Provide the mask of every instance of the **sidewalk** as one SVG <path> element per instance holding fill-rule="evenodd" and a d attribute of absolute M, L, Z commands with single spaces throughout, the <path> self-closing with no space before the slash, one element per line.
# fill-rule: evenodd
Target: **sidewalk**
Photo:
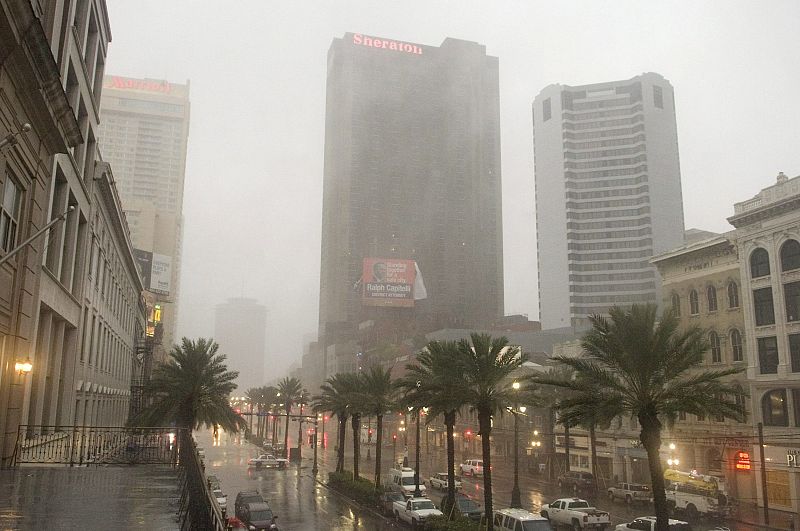
<path fill-rule="evenodd" d="M 792 513 L 773 509 L 769 509 L 769 525 L 765 524 L 765 520 L 763 507 L 758 507 L 753 504 L 740 504 L 735 520 L 737 522 L 749 526 L 755 530 L 786 530 L 790 529 L 789 524 L 790 518 L 794 517 L 794 529 L 800 529 L 800 520 L 797 515 Z"/>
<path fill-rule="evenodd" d="M 176 530 L 179 526 L 175 519 L 179 495 L 177 478 L 174 470 L 166 466 L 149 466 L 117 467 L 24 467 L 8 470 L 0 470 L 0 529 L 23 530 L 57 529 L 62 530 Z"/>

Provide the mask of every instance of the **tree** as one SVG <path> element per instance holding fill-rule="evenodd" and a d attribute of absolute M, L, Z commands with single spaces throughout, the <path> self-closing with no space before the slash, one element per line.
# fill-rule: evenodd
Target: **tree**
<path fill-rule="evenodd" d="M 390 411 L 394 403 L 397 387 L 391 378 L 391 372 L 379 366 L 375 366 L 363 375 L 363 399 L 364 411 L 376 417 L 376 432 L 375 469 L 374 480 L 376 489 L 380 486 L 383 426 L 383 419 L 386 412 Z"/>
<path fill-rule="evenodd" d="M 174 424 L 190 430 L 218 425 L 228 432 L 236 432 L 247 427 L 245 420 L 230 407 L 229 396 L 236 388 L 234 381 L 239 373 L 228 370 L 225 364 L 226 356 L 218 352 L 218 345 L 211 339 L 200 338 L 194 341 L 184 337 L 180 345 L 176 345 L 170 353 L 168 361 L 156 368 L 146 390 L 153 398 L 153 402 L 128 422 L 132 425 L 163 426 Z"/>
<path fill-rule="evenodd" d="M 550 416 L 549 423 L 554 443 L 553 445 L 554 451 L 557 446 L 555 443 L 555 412 L 559 411 L 560 404 L 569 396 L 574 393 L 572 390 L 558 386 L 547 386 L 546 398 L 546 402 L 550 407 Z M 573 380 L 574 372 L 566 366 L 554 366 L 547 375 L 547 379 L 559 381 Z M 560 415 L 558 421 L 564 427 L 565 451 L 565 470 L 570 472 L 570 427 L 569 423 L 564 423 Z M 552 467 L 551 472 L 550 479 L 553 480 Z"/>
<path fill-rule="evenodd" d="M 353 398 L 353 394 L 358 388 L 357 375 L 347 373 L 340 373 L 329 377 L 320 389 L 320 394 L 313 397 L 313 406 L 316 411 L 328 411 L 337 417 L 338 432 L 336 472 L 344 472 L 344 453 L 346 440 L 347 422 L 350 412 L 350 405 Z"/>
<path fill-rule="evenodd" d="M 292 407 L 301 399 L 302 393 L 302 384 L 297 378 L 291 377 L 286 377 L 278 383 L 278 390 L 280 394 L 280 399 L 284 405 L 284 409 L 286 413 L 284 440 L 284 444 L 285 458 L 289 458 L 288 438 L 290 415 Z"/>
<path fill-rule="evenodd" d="M 407 376 L 399 383 L 406 392 L 406 400 L 416 407 L 428 406 L 429 410 L 428 421 L 442 414 L 446 428 L 448 488 L 447 495 L 442 502 L 442 509 L 450 517 L 454 516 L 451 510 L 455 502 L 455 451 L 454 428 L 458 412 L 463 404 L 464 386 L 463 365 L 459 360 L 461 353 L 459 346 L 455 341 L 431 341 L 417 356 L 416 363 L 407 365 Z M 418 388 L 415 382 L 421 382 Z"/>
<path fill-rule="evenodd" d="M 587 415 L 587 411 L 601 411 L 608 417 L 627 415 L 636 417 L 641 427 L 640 439 L 647 452 L 657 521 L 656 531 L 668 531 L 668 511 L 660 452 L 663 425 L 672 426 L 680 413 L 714 415 L 744 421 L 744 409 L 734 401 L 738 387 L 723 380 L 728 376 L 741 372 L 739 368 L 697 371 L 708 348 L 706 341 L 707 331 L 694 326 L 680 332 L 678 318 L 669 311 L 658 321 L 656 305 L 634 305 L 627 309 L 616 307 L 609 310 L 609 318 L 597 315 L 589 317 L 593 327 L 582 339 L 583 356 L 555 358 L 560 362 L 574 369 L 578 377 L 572 380 L 550 380 L 544 382 L 578 391 L 563 403 L 565 420 L 579 421 Z"/>
<path fill-rule="evenodd" d="M 510 347 L 506 337 L 493 338 L 489 335 L 473 333 L 470 337 L 471 342 L 464 340 L 459 341 L 459 362 L 463 368 L 464 388 L 463 402 L 478 414 L 479 434 L 481 438 L 483 465 L 484 501 L 488 530 L 493 531 L 492 496 L 492 477 L 490 440 L 493 414 L 498 413 L 502 414 L 506 407 L 514 402 L 509 377 L 513 371 L 522 365 L 526 358 L 517 347 Z"/>
<path fill-rule="evenodd" d="M 356 480 L 360 477 L 360 456 L 361 422 L 362 413 L 364 413 L 364 405 L 361 401 L 361 394 L 357 391 L 363 388 L 363 379 L 361 374 L 354 374 L 353 386 L 351 394 L 351 400 L 348 407 L 350 414 L 351 424 L 353 435 L 353 479 Z"/>

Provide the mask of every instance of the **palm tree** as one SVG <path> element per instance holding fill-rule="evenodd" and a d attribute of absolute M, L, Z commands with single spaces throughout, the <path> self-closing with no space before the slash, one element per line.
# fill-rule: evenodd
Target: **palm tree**
<path fill-rule="evenodd" d="M 266 386 L 262 388 L 263 390 L 263 409 L 266 414 L 264 417 L 263 432 L 262 436 L 265 438 L 269 435 L 270 423 L 270 417 L 269 413 L 273 411 L 279 402 L 278 389 L 274 386 Z M 273 439 L 272 443 L 274 448 L 275 441 Z M 273 419 L 273 432 L 275 423 L 276 424 Z"/>
<path fill-rule="evenodd" d="M 706 331 L 695 326 L 679 332 L 677 317 L 669 311 L 658 322 L 656 305 L 634 305 L 628 309 L 614 307 L 609 312 L 609 318 L 597 315 L 590 317 L 592 328 L 582 339 L 584 355 L 580 357 L 560 357 L 555 359 L 575 370 L 578 379 L 545 382 L 575 390 L 577 394 L 564 402 L 564 419 L 578 421 L 589 411 L 599 410 L 609 417 L 627 415 L 636 417 L 641 427 L 640 439 L 647 452 L 657 521 L 656 531 L 668 531 L 668 510 L 660 452 L 663 424 L 672 425 L 680 413 L 699 415 L 715 415 L 743 421 L 745 410 L 734 401 L 738 388 L 722 379 L 737 373 L 742 369 L 696 371 L 708 349 Z"/>
<path fill-rule="evenodd" d="M 189 430 L 218 425 L 228 432 L 236 432 L 247 427 L 245 420 L 230 407 L 229 396 L 236 388 L 234 381 L 239 373 L 228 370 L 225 364 L 226 356 L 218 352 L 218 345 L 211 339 L 200 338 L 195 341 L 184 337 L 180 345 L 175 345 L 167 362 L 157 367 L 147 388 L 154 401 L 128 422 L 132 425 L 164 426 L 172 424 Z"/>
<path fill-rule="evenodd" d="M 492 496 L 492 480 L 490 438 L 492 425 L 492 417 L 496 412 L 502 414 L 506 407 L 514 402 L 509 377 L 512 372 L 523 364 L 526 358 L 517 347 L 510 347 L 506 337 L 493 338 L 487 334 L 472 333 L 470 337 L 471 343 L 465 340 L 459 342 L 460 355 L 459 360 L 463 368 L 464 386 L 463 402 L 476 412 L 478 417 L 482 448 L 483 465 L 484 501 L 488 530 L 493 531 Z"/>
<path fill-rule="evenodd" d="M 381 474 L 382 440 L 383 432 L 383 419 L 386 412 L 390 411 L 394 403 L 397 386 L 391 379 L 391 371 L 375 365 L 363 375 L 363 400 L 364 409 L 367 413 L 376 417 L 376 432 L 375 469 L 374 480 L 376 489 L 380 486 Z"/>
<path fill-rule="evenodd" d="M 289 458 L 288 437 L 290 415 L 293 405 L 300 399 L 302 390 L 302 384 L 297 378 L 291 377 L 286 377 L 278 383 L 278 390 L 280 393 L 280 398 L 283 404 L 286 415 L 284 438 L 284 444 L 285 458 Z"/>
<path fill-rule="evenodd" d="M 359 479 L 360 457 L 361 414 L 365 412 L 364 405 L 361 401 L 363 396 L 359 392 L 363 387 L 363 378 L 361 374 L 354 374 L 353 384 L 356 386 L 351 388 L 351 401 L 348 407 L 350 414 L 351 424 L 353 435 L 353 480 Z"/>
<path fill-rule="evenodd" d="M 338 430 L 337 435 L 337 455 L 336 472 L 344 472 L 344 453 L 346 440 L 347 422 L 350 412 L 350 407 L 353 392 L 358 389 L 356 375 L 341 373 L 330 376 L 320 388 L 320 394 L 313 397 L 314 411 L 328 411 L 337 417 Z"/>
<path fill-rule="evenodd" d="M 559 411 L 560 405 L 567 397 L 573 394 L 571 390 L 563 387 L 555 386 L 548 386 L 546 395 L 547 399 L 546 401 L 550 407 L 550 418 L 549 423 L 554 442 L 553 448 L 556 449 L 555 438 L 555 412 Z M 564 381 L 573 379 L 574 374 L 572 370 L 565 366 L 556 366 L 551 369 L 546 378 L 550 380 Z M 563 422 L 563 419 L 559 416 L 558 423 L 564 427 L 565 447 L 565 471 L 570 472 L 570 424 Z M 552 470 L 552 466 L 550 479 L 553 479 Z"/>
<path fill-rule="evenodd" d="M 416 363 L 407 365 L 407 375 L 399 384 L 407 391 L 407 400 L 417 407 L 427 406 L 429 410 L 428 421 L 440 415 L 444 417 L 446 432 L 448 487 L 447 495 L 442 502 L 442 508 L 451 518 L 453 514 L 451 510 L 455 501 L 455 451 L 454 428 L 458 412 L 463 404 L 464 382 L 462 365 L 459 361 L 460 352 L 458 344 L 454 341 L 431 341 L 417 356 Z M 415 385 L 419 380 L 420 386 Z"/>

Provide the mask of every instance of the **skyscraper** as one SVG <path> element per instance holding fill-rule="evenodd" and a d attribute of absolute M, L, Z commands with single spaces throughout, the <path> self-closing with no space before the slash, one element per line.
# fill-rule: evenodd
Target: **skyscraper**
<path fill-rule="evenodd" d="M 648 259 L 653 255 L 683 244 L 684 225 L 673 88 L 666 79 L 656 73 L 646 73 L 627 80 L 579 86 L 550 85 L 535 98 L 533 106 L 540 319 L 544 329 L 583 324 L 587 315 L 605 312 L 610 306 L 657 302 L 658 276 Z"/>
<path fill-rule="evenodd" d="M 118 76 L 105 76 L 101 103 L 101 151 L 105 160 L 111 163 L 145 283 L 145 288 L 153 293 L 163 322 L 150 324 L 163 327 L 163 344 L 169 349 L 173 342 L 177 311 L 181 258 L 182 222 L 182 210 L 190 109 L 189 98 L 189 84 L 178 84 L 160 80 L 130 78 Z"/>
<path fill-rule="evenodd" d="M 239 372 L 237 393 L 242 394 L 249 388 L 265 385 L 266 307 L 249 298 L 231 298 L 227 302 L 219 304 L 215 307 L 215 319 L 214 340 L 220 345 L 220 352 L 226 355 L 228 368 Z"/>
<path fill-rule="evenodd" d="M 425 327 L 456 325 L 475 326 L 492 321 L 503 314 L 503 267 L 498 80 L 498 59 L 486 55 L 485 45 L 448 38 L 438 47 L 350 33 L 333 40 L 328 57 L 321 272 L 319 320 L 321 337 L 335 325 L 348 327 L 361 322 L 409 320 Z M 419 267 L 428 295 L 420 301 L 418 290 L 403 303 L 376 306 L 365 300 L 365 270 L 373 267 L 413 279 L 414 261 Z"/>

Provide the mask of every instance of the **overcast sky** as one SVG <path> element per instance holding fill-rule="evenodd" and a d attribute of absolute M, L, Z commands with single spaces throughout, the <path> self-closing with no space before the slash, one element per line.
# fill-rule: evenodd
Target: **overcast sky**
<path fill-rule="evenodd" d="M 483 1 L 286 1 L 108 0 L 112 34 L 106 74 L 164 79 L 175 82 L 191 81 L 192 110 L 184 210 L 185 218 L 179 336 L 213 336 L 213 305 L 244 293 L 268 306 L 267 344 L 270 368 L 279 372 L 300 356 L 305 336 L 316 332 L 318 300 L 325 101 L 326 56 L 331 40 L 349 31 L 438 46 L 446 36 L 485 43 L 489 55 L 499 56 L 504 223 L 506 313 L 538 314 L 535 244 L 531 100 L 548 83 L 583 84 L 629 78 L 650 70 L 670 79 L 675 91 L 686 226 L 725 232 L 732 205 L 773 184 L 779 170 L 790 176 L 800 175 L 800 52 L 796 42 L 800 18 L 800 2 L 793 0 L 761 2 L 725 1 Z"/>

